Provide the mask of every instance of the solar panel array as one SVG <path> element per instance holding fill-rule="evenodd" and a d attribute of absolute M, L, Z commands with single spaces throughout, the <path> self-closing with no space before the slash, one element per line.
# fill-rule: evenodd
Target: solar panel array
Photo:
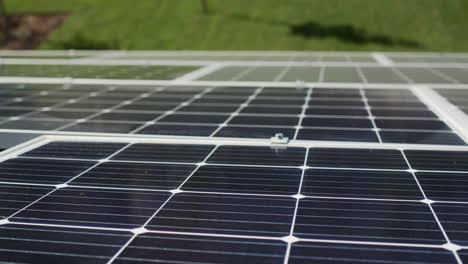
<path fill-rule="evenodd" d="M 313 147 L 288 147 L 150 143 L 53 141 L 0 163 L 2 178 L 0 182 L 2 204 L 0 234 L 2 255 L 0 261 L 17 262 L 34 260 L 51 263 L 144 263 L 148 262 L 181 263 L 308 263 L 325 260 L 329 263 L 356 263 L 364 258 L 370 263 L 457 263 L 457 258 L 466 259 L 464 247 L 468 246 L 465 219 L 468 186 L 463 179 L 468 172 L 468 151 L 415 150 Z"/>
<path fill-rule="evenodd" d="M 270 138 L 278 132 L 291 139 L 404 143 L 451 144 L 459 145 L 465 143 L 450 127 L 435 114 L 408 89 L 336 88 L 287 88 L 195 86 L 177 87 L 172 86 L 158 87 L 120 87 L 101 85 L 76 85 L 63 87 L 57 86 L 13 86 L 4 87 L 2 92 L 0 129 L 44 130 L 61 131 L 136 134 L 248 138 Z"/>
<path fill-rule="evenodd" d="M 135 52 L 51 51 L 18 53 L 1 51 L 0 86 L 0 148 L 2 135 L 46 135 L 0 153 L 0 263 L 194 263 L 264 263 L 293 264 L 326 263 L 459 264 L 468 263 L 468 180 L 468 138 L 466 92 L 468 56 L 461 54 L 213 52 Z"/>

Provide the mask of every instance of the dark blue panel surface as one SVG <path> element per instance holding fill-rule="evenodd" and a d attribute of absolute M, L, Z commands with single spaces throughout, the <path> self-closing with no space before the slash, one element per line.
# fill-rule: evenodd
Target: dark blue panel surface
<path fill-rule="evenodd" d="M 136 122 L 141 122 L 150 121 L 156 119 L 161 114 L 139 113 L 125 113 L 115 112 L 112 112 L 108 113 L 104 113 L 97 116 L 91 119 L 92 120 L 111 120 L 129 122 L 127 121 L 133 122 L 138 121 Z"/>
<path fill-rule="evenodd" d="M 434 203 L 432 206 L 449 238 L 450 238 L 451 242 L 461 246 L 468 246 L 468 208 L 467 204 L 456 204 L 438 203 Z"/>
<path fill-rule="evenodd" d="M 323 170 L 306 170 L 301 193 L 305 195 L 318 196 L 343 197 L 375 198 L 388 199 L 408 199 L 419 200 L 423 198 L 418 186 L 411 173 L 405 172 L 377 171 L 341 170 Z"/>
<path fill-rule="evenodd" d="M 215 123 L 215 124 L 219 123 L 223 123 L 229 116 L 230 115 L 207 115 L 179 114 L 172 114 L 174 115 L 169 115 L 159 120 L 161 122 L 166 122 L 187 123 Z"/>
<path fill-rule="evenodd" d="M 265 236 L 285 236 L 289 234 L 296 201 L 294 198 L 283 198 L 256 196 L 238 196 L 232 195 L 198 194 L 181 193 L 175 195 L 161 210 L 155 218 L 148 224 L 147 229 L 154 230 L 206 233 L 248 235 Z"/>
<path fill-rule="evenodd" d="M 302 120 L 302 126 L 307 127 L 333 127 L 356 128 L 373 128 L 372 122 L 368 119 L 355 118 L 349 119 L 351 118 L 323 118 L 311 117 L 307 117 Z"/>
<path fill-rule="evenodd" d="M 450 128 L 443 122 L 439 120 L 429 120 L 407 119 L 376 119 L 375 122 L 378 127 L 384 129 L 414 129 L 419 130 L 417 129 L 424 130 L 446 130 L 450 131 Z"/>
<path fill-rule="evenodd" d="M 385 143 L 396 143 L 419 144 L 431 144 L 454 145 L 467 145 L 459 136 L 454 133 L 450 132 L 428 132 L 398 131 L 384 131 L 379 132 L 382 139 Z"/>
<path fill-rule="evenodd" d="M 432 112 L 428 110 L 419 110 L 421 109 L 415 110 L 411 110 L 391 109 L 371 109 L 373 115 L 379 117 L 429 117 L 436 118 L 437 116 Z"/>
<path fill-rule="evenodd" d="M 241 112 L 241 113 L 260 114 L 287 114 L 291 115 L 298 114 L 296 115 L 301 114 L 303 108 L 299 107 L 272 107 L 248 106 L 244 108 L 243 108 Z"/>
<path fill-rule="evenodd" d="M 119 232 L 96 230 L 88 230 L 69 228 L 17 225 L 15 224 L 0 226 L 0 258 L 0 262 L 5 263 L 44 263 L 53 264 L 64 263 L 71 264 L 86 263 L 103 264 L 107 263 L 130 238 L 132 234 L 128 232 Z"/>
<path fill-rule="evenodd" d="M 9 121 L 5 123 L 0 125 L 0 129 L 14 129 L 37 130 L 53 130 L 61 127 L 70 123 L 70 121 L 66 121 L 62 120 L 61 121 L 53 120 L 30 119 L 20 119 L 22 120 L 17 120 Z"/>
<path fill-rule="evenodd" d="M 106 158 L 111 155 L 115 152 L 127 145 L 126 143 L 105 143 L 83 142 L 53 142 L 37 148 L 31 151 L 22 154 L 22 156 L 35 157 L 69 158 L 90 159 L 102 159 Z"/>
<path fill-rule="evenodd" d="M 455 264 L 457 262 L 453 254 L 449 251 L 443 249 L 411 247 L 389 247 L 373 245 L 362 245 L 327 243 L 319 243 L 299 242 L 292 245 L 289 262 L 289 264 L 307 264 L 316 263 L 339 264 L 374 263 L 403 264 L 427 263 L 428 264 Z"/>
<path fill-rule="evenodd" d="M 194 163 L 203 161 L 206 157 L 215 147 L 211 145 L 191 145 L 169 144 L 135 144 L 116 155 L 111 159 L 118 160 L 145 161 L 156 161 L 179 162 L 190 162 Z"/>
<path fill-rule="evenodd" d="M 346 130 L 345 128 L 341 129 L 309 129 L 305 128 L 300 130 L 297 139 L 302 140 L 319 140 L 342 141 L 347 141 L 370 142 L 379 142 L 377 136 L 375 132 L 371 130 Z"/>
<path fill-rule="evenodd" d="M 82 122 L 69 126 L 60 130 L 67 131 L 89 132 L 110 133 L 129 133 L 145 124 L 143 123 L 128 123 L 112 122 L 90 121 Z"/>
<path fill-rule="evenodd" d="M 376 149 L 356 149 L 334 148 L 312 148 L 309 150 L 308 161 L 308 166 L 315 167 L 331 167 L 354 168 L 364 168 L 387 169 L 409 169 L 400 151 L 396 150 Z"/>
<path fill-rule="evenodd" d="M 299 123 L 299 118 L 297 117 L 276 117 L 256 116 L 244 116 L 240 115 L 235 117 L 229 121 L 229 124 L 235 124 L 239 125 L 243 124 L 248 125 L 255 125 L 262 126 L 260 125 L 279 126 L 295 126 Z"/>
<path fill-rule="evenodd" d="M 235 111 L 239 108 L 237 105 L 231 106 L 217 106 L 201 104 L 190 104 L 192 105 L 185 106 L 179 109 L 178 112 L 196 112 L 217 113 L 230 113 Z"/>
<path fill-rule="evenodd" d="M 269 168 L 259 167 L 244 167 L 222 166 L 201 166 L 182 187 L 183 190 L 187 190 L 211 192 L 244 193 L 256 193 L 293 195 L 297 194 L 302 170 L 298 169 Z"/>
<path fill-rule="evenodd" d="M 236 164 L 266 165 L 281 166 L 302 166 L 304 163 L 306 148 L 290 147 L 263 147 L 241 146 L 220 146 L 207 161 L 209 163 Z"/>
<path fill-rule="evenodd" d="M 266 138 L 268 139 L 274 136 L 278 133 L 282 133 L 284 137 L 288 137 L 290 139 L 294 138 L 295 129 L 291 127 L 273 127 L 243 126 L 228 125 L 217 132 L 214 136 L 219 137 L 228 137 L 251 138 Z"/>
<path fill-rule="evenodd" d="M 156 124 L 147 126 L 136 133 L 139 134 L 149 134 L 162 135 L 183 136 L 209 136 L 219 127 L 216 125 L 201 125 L 193 124 L 189 125 L 167 124 L 158 123 Z"/>
<path fill-rule="evenodd" d="M 406 243 L 435 244 L 441 244 L 445 243 L 444 237 L 438 226 L 436 221 L 429 208 L 426 204 L 418 202 L 409 203 L 405 202 L 390 202 L 374 201 L 310 199 L 300 199 L 295 228 L 294 235 L 301 238 L 320 239 L 370 241 Z"/>
<path fill-rule="evenodd" d="M 0 163 L 0 181 L 27 183 L 52 184 L 58 184 L 66 182 L 97 163 L 93 162 L 45 159 L 21 158 L 17 158 L 15 159 L 11 159 Z"/>
<path fill-rule="evenodd" d="M 170 193 L 134 191 L 89 189 L 79 188 L 64 188 L 56 191 L 49 195 L 12 218 L 11 221 L 49 224 L 72 225 L 100 227 L 129 228 L 137 228 L 143 225 L 161 206 L 169 197 Z"/>
<path fill-rule="evenodd" d="M 53 190 L 54 189 L 50 187 L 46 187 L 15 185 L 10 185 L 0 184 L 0 219 L 7 218 L 36 200 L 40 198 L 44 195 Z"/>
<path fill-rule="evenodd" d="M 349 116 L 361 116 L 365 117 L 369 115 L 368 114 L 367 110 L 363 109 L 347 108 L 340 108 L 336 109 L 332 108 L 309 108 L 305 111 L 307 115 L 331 115 L 342 116 L 340 115 Z"/>
<path fill-rule="evenodd" d="M 144 234 L 137 237 L 129 246 L 113 263 L 117 264 L 142 263 L 201 263 L 224 264 L 283 264 L 287 244 L 280 241 L 276 241 L 244 239 L 213 237 L 152 234 Z"/>
<path fill-rule="evenodd" d="M 134 188 L 143 189 L 176 189 L 190 174 L 195 168 L 195 166 L 187 165 L 156 164 L 140 163 L 135 162 L 131 163 L 121 162 L 105 162 L 96 167 L 72 181 L 69 185 L 76 185 L 102 187 Z"/>
<path fill-rule="evenodd" d="M 415 173 L 426 194 L 429 199 L 440 201 L 459 201 L 468 202 L 468 174 L 464 173 L 439 173 L 422 172 L 418 173 Z"/>
<path fill-rule="evenodd" d="M 411 165 L 414 169 L 425 170 L 455 171 L 468 171 L 468 151 L 440 151 L 418 150 L 404 150 L 405 153 Z"/>

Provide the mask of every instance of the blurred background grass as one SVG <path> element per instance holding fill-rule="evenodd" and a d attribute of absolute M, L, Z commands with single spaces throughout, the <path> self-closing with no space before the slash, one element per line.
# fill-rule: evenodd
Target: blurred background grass
<path fill-rule="evenodd" d="M 209 13 L 202 13 L 200 0 L 6 0 L 7 9 L 9 14 L 34 13 L 58 13 L 69 12 L 70 16 L 60 28 L 53 33 L 49 40 L 41 45 L 40 49 L 115 49 L 138 50 L 284 50 L 393 51 L 432 51 L 457 52 L 468 51 L 468 0 L 286 0 L 282 1 L 264 0 L 208 0 Z"/>

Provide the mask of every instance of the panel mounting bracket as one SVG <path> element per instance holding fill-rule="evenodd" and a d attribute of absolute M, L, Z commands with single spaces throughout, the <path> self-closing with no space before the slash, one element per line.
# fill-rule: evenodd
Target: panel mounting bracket
<path fill-rule="evenodd" d="M 278 133 L 269 139 L 272 144 L 288 144 L 289 142 L 289 138 L 284 136 L 282 133 Z"/>

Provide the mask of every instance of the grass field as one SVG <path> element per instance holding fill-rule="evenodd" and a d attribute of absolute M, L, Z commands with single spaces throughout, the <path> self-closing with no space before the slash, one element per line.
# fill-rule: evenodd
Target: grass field
<path fill-rule="evenodd" d="M 63 49 L 74 48 L 91 49 L 166 50 L 341 50 L 436 51 L 457 52 L 468 51 L 468 0 L 325 0 L 291 0 L 283 1 L 261 0 L 209 0 L 210 14 L 201 13 L 199 0 L 75 0 L 71 1 L 57 0 L 5 0 L 10 13 L 41 13 L 70 12 L 72 15 L 60 29 L 54 33 L 50 40 L 42 45 L 41 49 Z"/>

